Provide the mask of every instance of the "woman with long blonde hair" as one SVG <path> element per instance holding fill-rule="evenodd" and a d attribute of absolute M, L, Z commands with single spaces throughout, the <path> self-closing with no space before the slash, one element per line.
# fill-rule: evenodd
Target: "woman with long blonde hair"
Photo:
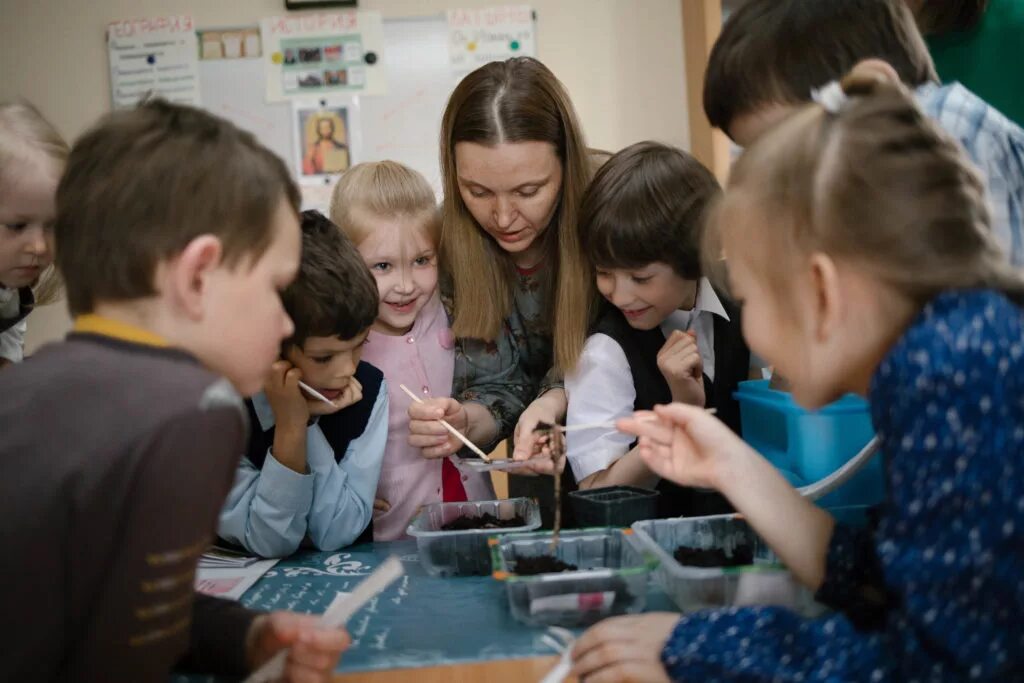
<path fill-rule="evenodd" d="M 576 217 L 593 165 L 574 111 L 564 87 L 542 63 L 528 57 L 487 64 L 466 76 L 453 92 L 442 120 L 441 159 L 444 193 L 441 253 L 454 305 L 453 332 L 459 341 L 453 399 L 438 399 L 411 407 L 411 444 L 421 448 L 426 458 L 450 455 L 461 447 L 436 421 L 442 417 L 480 444 L 488 447 L 513 434 L 516 458 L 528 458 L 535 450 L 534 430 L 539 422 L 557 423 L 564 418 L 566 399 L 560 376 L 575 365 L 584 343 L 595 300 L 592 273 L 580 247 Z"/>

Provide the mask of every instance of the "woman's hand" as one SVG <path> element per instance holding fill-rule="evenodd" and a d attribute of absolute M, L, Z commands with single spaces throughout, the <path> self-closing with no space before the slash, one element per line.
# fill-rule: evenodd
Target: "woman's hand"
<path fill-rule="evenodd" d="M 542 438 L 545 434 L 536 432 L 541 423 L 554 426 L 563 420 L 567 409 L 567 401 L 564 389 L 551 389 L 533 401 L 522 413 L 517 423 L 514 433 L 515 448 L 512 457 L 517 460 L 526 460 L 541 454 L 544 446 L 548 443 Z"/>

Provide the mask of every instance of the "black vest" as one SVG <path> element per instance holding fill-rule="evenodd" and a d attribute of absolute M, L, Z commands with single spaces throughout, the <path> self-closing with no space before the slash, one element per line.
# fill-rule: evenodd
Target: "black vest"
<path fill-rule="evenodd" d="M 365 430 L 383 383 L 383 373 L 370 363 L 360 362 L 354 376 L 362 385 L 363 398 L 356 403 L 337 412 L 319 417 L 317 423 L 333 451 L 336 462 L 340 462 L 344 457 L 351 442 L 362 435 Z M 262 469 L 267 453 L 274 441 L 275 427 L 263 431 L 251 400 L 247 398 L 245 402 L 250 422 L 250 439 L 246 456 L 256 467 Z M 372 541 L 372 521 L 355 542 L 359 543 Z"/>
<path fill-rule="evenodd" d="M 749 374 L 750 353 L 741 335 L 739 308 L 715 290 L 730 320 L 714 315 L 715 382 L 704 376 L 706 407 L 714 407 L 718 418 L 739 435 L 740 431 L 739 405 L 733 395 L 740 381 L 747 379 Z M 610 308 L 603 313 L 593 332 L 605 334 L 618 343 L 623 350 L 629 364 L 636 396 L 634 410 L 651 410 L 654 405 L 671 403 L 670 388 L 657 366 L 657 355 L 666 340 L 659 327 L 645 331 L 632 328 L 618 309 Z M 727 500 L 718 493 L 679 486 L 663 479 L 656 488 L 660 491 L 658 517 L 698 516 L 733 512 Z"/>
<path fill-rule="evenodd" d="M 19 300 L 19 311 L 14 317 L 6 318 L 0 318 L 0 332 L 4 332 L 18 323 L 22 320 L 33 310 L 35 301 L 31 287 L 23 287 L 18 290 Z"/>

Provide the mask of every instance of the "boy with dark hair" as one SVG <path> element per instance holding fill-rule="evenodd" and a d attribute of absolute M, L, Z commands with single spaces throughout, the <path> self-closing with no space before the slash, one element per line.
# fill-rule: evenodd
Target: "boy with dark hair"
<path fill-rule="evenodd" d="M 282 294 L 285 310 L 295 322 L 295 331 L 282 345 L 281 360 L 276 361 L 262 392 L 246 402 L 250 420 L 250 445 L 238 468 L 236 480 L 220 516 L 219 536 L 262 556 L 279 557 L 293 553 L 305 539 L 319 550 L 336 550 L 359 540 L 372 540 L 372 513 L 388 430 L 388 398 L 382 372 L 360 359 L 362 347 L 378 314 L 377 284 L 354 245 L 334 224 L 315 210 L 302 213 L 302 258 L 297 278 Z M 330 401 L 325 402 L 309 394 L 299 385 L 300 380 Z"/>
<path fill-rule="evenodd" d="M 654 142 L 639 142 L 614 154 L 596 173 L 582 200 L 579 219 L 582 247 L 596 274 L 596 287 L 608 304 L 591 331 L 576 368 L 565 377 L 568 400 L 567 426 L 609 422 L 672 400 L 716 409 L 719 418 L 739 433 L 739 407 L 733 396 L 740 381 L 761 373 L 741 336 L 739 308 L 717 292 L 701 270 L 701 240 L 706 209 L 721 193 L 717 180 L 703 165 L 685 152 Z M 567 459 L 581 488 L 629 485 L 659 488 L 658 517 L 692 516 L 728 512 L 733 510 L 719 494 L 681 487 L 658 479 L 642 462 L 632 437 L 615 431 L 585 430 L 567 434 Z"/>
<path fill-rule="evenodd" d="M 748 0 L 730 16 L 711 51 L 704 86 L 704 109 L 711 123 L 744 147 L 789 114 L 798 105 L 811 100 L 812 91 L 842 77 L 860 61 L 879 58 L 889 64 L 904 83 L 913 90 L 921 108 L 960 143 L 986 177 L 993 214 L 992 229 L 1014 265 L 1024 266 L 1024 132 L 1006 117 L 958 83 L 939 86 L 933 63 L 905 0 Z"/>
<path fill-rule="evenodd" d="M 65 341 L 45 347 L 28 362 L 0 373 L 1 460 L 10 472 L 0 485 L 0 532 L 7 552 L 0 566 L 0 598 L 10 614 L 30 615 L 9 632 L 0 672 L 2 680 L 164 681 L 173 665 L 218 673 L 241 674 L 291 645 L 286 676 L 328 676 L 348 638 L 343 633 L 320 631 L 312 617 L 283 612 L 261 615 L 229 602 L 194 595 L 193 583 L 197 559 L 209 543 L 245 437 L 245 419 L 238 393 L 256 391 L 291 325 L 276 292 L 293 278 L 299 257 L 298 194 L 283 163 L 248 134 L 201 110 L 156 101 L 106 117 L 75 144 L 57 192 L 56 258 L 66 284 L 74 328 Z"/>

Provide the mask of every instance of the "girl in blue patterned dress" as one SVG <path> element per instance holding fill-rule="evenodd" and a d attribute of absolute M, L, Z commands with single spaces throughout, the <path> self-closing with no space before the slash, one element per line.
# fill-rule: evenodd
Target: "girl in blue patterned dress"
<path fill-rule="evenodd" d="M 677 403 L 620 423 L 620 428 L 639 436 L 641 455 L 653 471 L 681 485 L 715 487 L 742 513 L 799 580 L 835 611 L 814 620 L 774 607 L 727 608 L 686 614 L 651 614 L 608 619 L 584 634 L 574 648 L 575 673 L 587 681 L 635 680 L 738 681 L 1024 681 L 1024 338 L 1021 274 L 1011 270 L 989 231 L 984 185 L 956 145 L 927 120 L 878 63 L 859 66 L 842 84 L 834 84 L 750 148 L 733 168 L 730 186 L 708 229 L 715 254 L 728 254 L 731 291 L 744 304 L 743 327 L 749 346 L 792 382 L 794 398 L 808 408 L 820 407 L 851 390 L 868 397 L 885 464 L 887 495 L 874 529 L 850 529 L 798 495 L 771 465 L 701 409 Z"/>

